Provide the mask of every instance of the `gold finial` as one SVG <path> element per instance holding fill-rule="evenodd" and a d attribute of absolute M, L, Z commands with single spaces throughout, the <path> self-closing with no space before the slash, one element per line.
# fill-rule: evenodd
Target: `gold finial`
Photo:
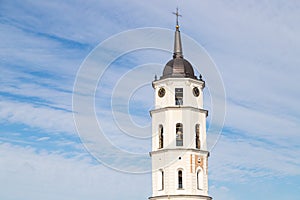
<path fill-rule="evenodd" d="M 178 11 L 178 6 L 176 9 L 176 12 L 172 12 L 175 16 L 176 14 L 176 29 L 179 29 L 178 17 L 182 17 L 182 15 L 180 15 Z"/>

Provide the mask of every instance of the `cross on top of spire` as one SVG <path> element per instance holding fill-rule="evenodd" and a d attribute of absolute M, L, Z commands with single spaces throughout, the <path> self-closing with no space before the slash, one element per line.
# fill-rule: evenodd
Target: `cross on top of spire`
<path fill-rule="evenodd" d="M 176 9 L 176 12 L 172 12 L 175 16 L 176 14 L 176 29 L 179 29 L 178 17 L 182 17 L 182 15 L 180 15 L 178 11 L 178 6 Z"/>

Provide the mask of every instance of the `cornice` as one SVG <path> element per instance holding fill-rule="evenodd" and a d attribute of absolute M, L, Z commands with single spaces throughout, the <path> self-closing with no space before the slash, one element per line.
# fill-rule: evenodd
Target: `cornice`
<path fill-rule="evenodd" d="M 153 154 L 161 153 L 171 151 L 187 151 L 195 153 L 204 154 L 208 156 L 208 157 L 210 156 L 210 152 L 206 150 L 197 149 L 193 148 L 184 148 L 179 147 L 175 148 L 167 148 L 157 149 L 159 150 L 149 152 L 150 156 Z"/>
<path fill-rule="evenodd" d="M 186 110 L 190 110 L 197 111 L 203 113 L 205 113 L 207 118 L 208 114 L 208 110 L 203 109 L 199 108 L 197 108 L 189 106 L 183 106 L 177 105 L 179 106 L 171 106 L 155 109 L 148 111 L 150 112 L 150 116 L 152 117 L 152 113 L 165 112 L 165 111 L 174 110 L 179 110 L 177 109 Z"/>

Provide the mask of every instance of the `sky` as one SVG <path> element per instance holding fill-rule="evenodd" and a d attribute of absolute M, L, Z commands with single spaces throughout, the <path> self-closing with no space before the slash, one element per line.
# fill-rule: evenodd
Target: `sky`
<path fill-rule="evenodd" d="M 197 76 L 201 74 L 207 83 L 204 93 L 204 106 L 209 112 L 207 132 L 210 152 L 209 165 L 209 194 L 216 200 L 284 199 L 298 200 L 300 195 L 300 104 L 300 87 L 298 83 L 300 71 L 300 2 L 296 0 L 282 1 L 260 0 L 217 0 L 213 1 L 203 0 L 178 1 L 96 0 L 60 0 L 44 1 L 22 0 L 0 0 L 0 184 L 0 199 L 9 200 L 43 200 L 121 199 L 146 199 L 151 196 L 151 180 L 149 151 L 151 151 L 151 119 L 148 111 L 153 109 L 154 97 L 151 85 L 155 75 L 160 76 L 164 66 L 172 57 L 175 18 L 172 14 L 178 5 L 181 15 L 180 21 L 184 55 L 195 67 Z M 214 64 L 212 68 L 199 58 L 211 58 Z M 201 54 L 190 48 L 193 42 L 199 46 Z M 217 140 L 214 126 L 223 128 Z M 221 83 L 221 90 L 214 90 L 217 83 Z M 213 119 L 222 118 L 224 113 L 224 122 Z"/>

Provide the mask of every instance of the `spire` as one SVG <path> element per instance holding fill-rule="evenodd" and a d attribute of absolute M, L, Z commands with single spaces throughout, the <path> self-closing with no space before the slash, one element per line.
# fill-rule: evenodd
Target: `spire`
<path fill-rule="evenodd" d="M 182 46 L 178 20 L 178 17 L 182 17 L 181 16 L 178 11 L 178 7 L 175 12 L 172 13 L 177 16 L 176 17 L 176 26 L 175 35 L 174 46 L 173 59 L 172 59 L 166 64 L 164 69 L 163 71 L 163 75 L 160 79 L 168 78 L 173 77 L 179 77 L 196 79 L 198 78 L 194 75 L 194 71 L 192 66 L 187 60 L 183 58 Z"/>
<path fill-rule="evenodd" d="M 179 57 L 183 58 L 182 49 L 181 39 L 179 27 L 178 18 L 179 17 L 183 16 L 181 15 L 180 15 L 178 11 L 178 6 L 175 13 L 174 11 L 173 14 L 176 15 L 176 27 L 175 36 L 174 47 L 174 51 L 173 58 Z"/>

